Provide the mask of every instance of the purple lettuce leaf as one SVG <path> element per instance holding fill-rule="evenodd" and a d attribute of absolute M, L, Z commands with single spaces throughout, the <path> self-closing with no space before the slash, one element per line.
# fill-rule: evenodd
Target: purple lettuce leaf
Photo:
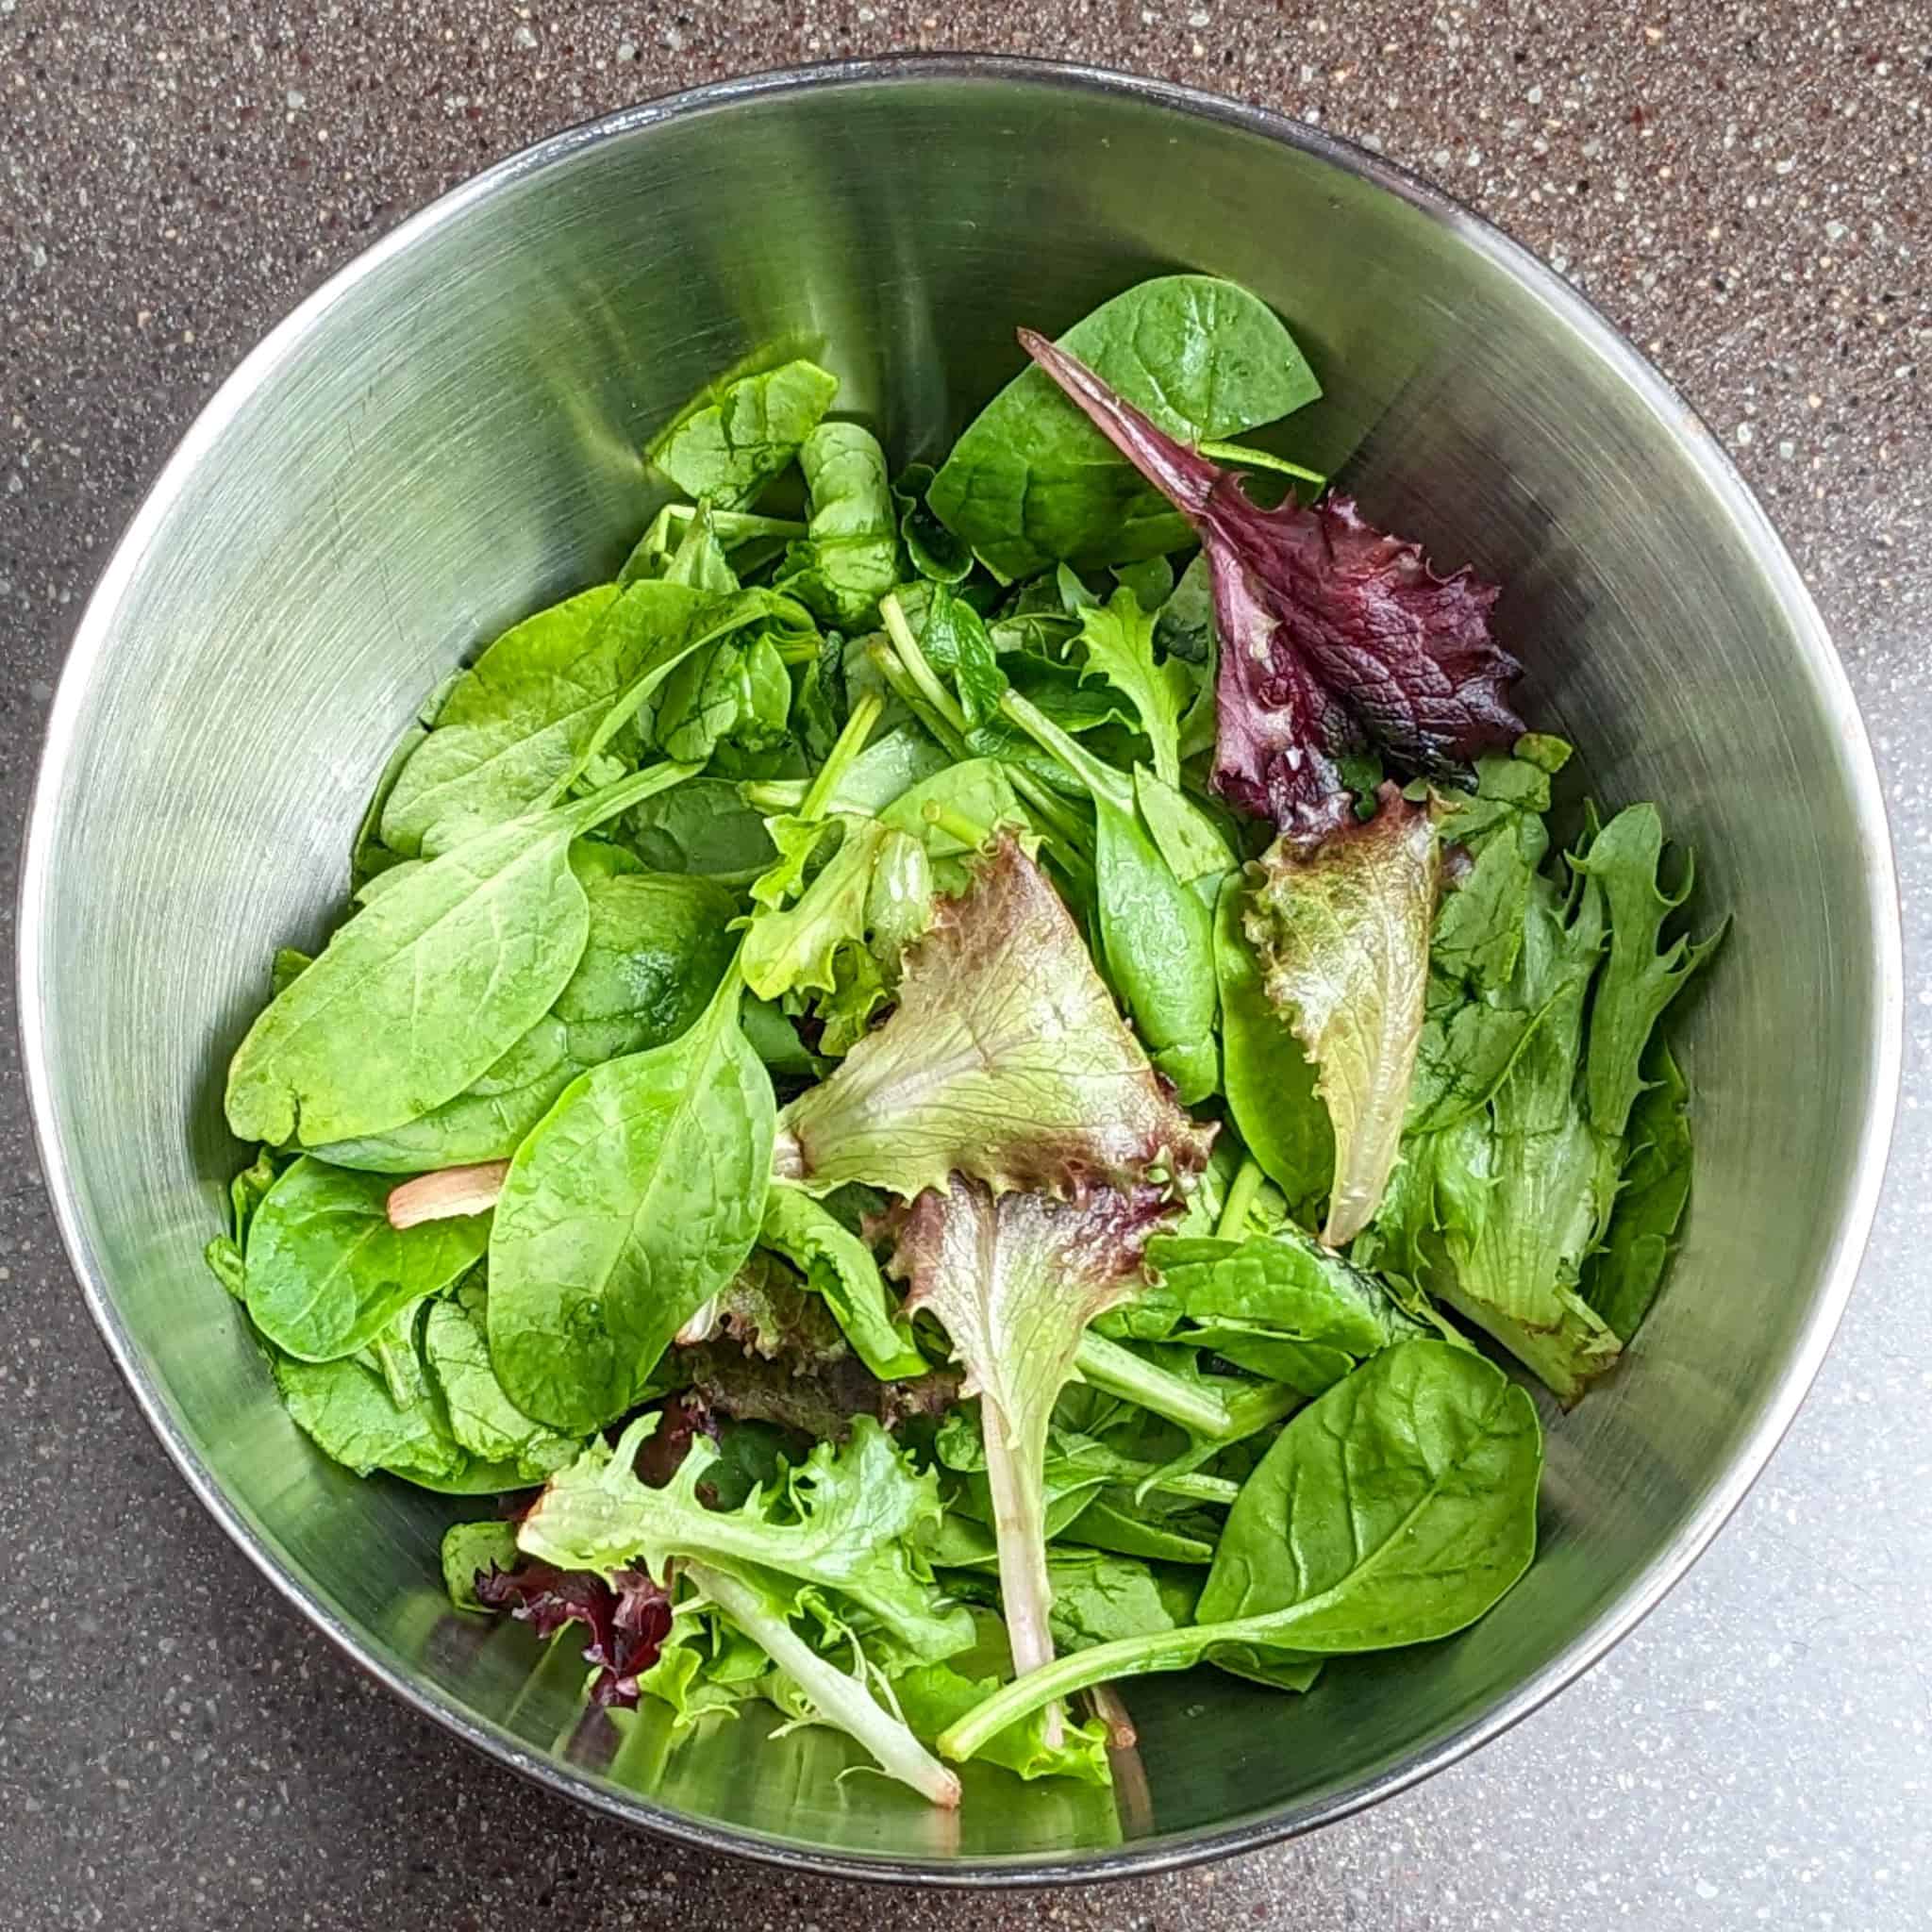
<path fill-rule="evenodd" d="M 640 1700 L 639 1676 L 654 1665 L 673 1624 L 669 1593 L 641 1569 L 616 1571 L 609 1578 L 589 1571 L 566 1570 L 526 1557 L 507 1573 L 493 1563 L 475 1576 L 475 1591 L 479 1604 L 528 1623 L 539 1638 L 545 1641 L 573 1622 L 583 1624 L 590 1637 L 582 1655 L 597 1670 L 591 1694 L 598 1706 L 634 1707 Z"/>
<path fill-rule="evenodd" d="M 1348 500 L 1332 496 L 1307 509 L 1291 498 L 1271 511 L 1249 500 L 1234 475 L 1166 434 L 1071 355 L 1030 330 L 1020 331 L 1022 344 L 1133 464 L 1193 522 L 1209 563 L 1222 643 L 1217 695 L 1221 722 L 1213 783 L 1233 804 L 1274 819 L 1280 828 L 1314 832 L 1344 823 L 1346 798 L 1332 755 L 1365 737 L 1406 768 L 1424 774 L 1451 770 L 1480 754 L 1506 749 L 1524 730 L 1507 694 L 1521 667 L 1491 636 L 1489 619 L 1498 591 L 1464 571 L 1440 578 L 1415 544 L 1374 530 Z"/>

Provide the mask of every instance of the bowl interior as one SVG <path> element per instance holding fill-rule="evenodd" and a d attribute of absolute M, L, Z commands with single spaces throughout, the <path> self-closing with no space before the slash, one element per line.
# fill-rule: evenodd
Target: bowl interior
<path fill-rule="evenodd" d="M 389 239 L 259 349 L 195 429 L 117 557 L 89 614 L 59 701 L 33 832 L 23 916 L 23 1009 L 50 1176 L 82 1276 L 165 1439 L 225 1522 L 332 1635 L 422 1704 L 528 1769 L 689 1834 L 843 1866 L 933 1862 L 1010 1875 L 1127 1864 L 1315 1821 L 1393 1785 L 1524 1710 L 1645 1608 L 1740 1493 L 1816 1366 L 1863 1235 L 1890 1109 L 1897 969 L 1882 820 L 1860 727 L 1793 572 L 1699 427 L 1576 301 L 1478 225 L 1244 111 L 1061 72 L 935 63 L 725 89 L 565 138 L 485 177 Z M 1019 362 L 1017 322 L 1057 331 L 1131 280 L 1185 266 L 1253 286 L 1290 320 L 1328 388 L 1285 445 L 1345 480 L 1372 518 L 1507 583 L 1499 627 L 1530 667 L 1529 716 L 1579 741 L 1590 785 L 1611 803 L 1655 797 L 1699 856 L 1704 920 L 1734 911 L 1739 929 L 1675 1031 L 1696 1092 L 1696 1199 L 1674 1276 L 1622 1374 L 1551 1428 L 1540 1560 L 1501 1608 L 1459 1640 L 1330 1672 L 1307 1698 L 1278 1698 L 1208 1673 L 1131 1686 L 1145 1776 L 1108 1795 L 975 1777 L 951 1824 L 879 1778 L 839 1779 L 844 1741 L 741 1718 L 677 1743 L 648 1715 L 621 1730 L 576 1708 L 582 1672 L 568 1643 L 543 1657 L 522 1627 L 472 1624 L 447 1610 L 435 1558 L 450 1506 L 392 1481 L 358 1482 L 316 1457 L 285 1419 L 241 1323 L 200 1260 L 237 1156 L 220 1120 L 220 1069 L 263 994 L 273 948 L 317 941 L 343 893 L 348 840 L 385 752 L 418 702 L 464 656 L 525 611 L 612 572 L 649 511 L 639 441 L 702 378 L 774 336 L 813 340 L 898 458 L 932 455 Z"/>

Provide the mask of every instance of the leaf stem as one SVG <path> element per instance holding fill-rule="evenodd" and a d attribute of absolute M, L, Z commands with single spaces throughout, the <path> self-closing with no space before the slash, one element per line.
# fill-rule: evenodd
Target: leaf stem
<path fill-rule="evenodd" d="M 960 1798 L 959 1779 L 933 1757 L 903 1722 L 885 1709 L 861 1683 L 818 1655 L 794 1633 L 785 1619 L 773 1613 L 758 1591 L 727 1573 L 688 1560 L 683 1569 L 691 1581 L 765 1651 L 824 1718 L 861 1742 L 887 1774 L 911 1786 L 938 1807 L 956 1809 Z"/>
<path fill-rule="evenodd" d="M 1022 1675 L 989 1697 L 942 1733 L 937 1742 L 941 1755 L 957 1762 L 969 1759 L 998 1733 L 1034 1710 L 1109 1680 L 1189 1668 L 1200 1661 L 1208 1648 L 1221 1642 L 1268 1641 L 1285 1619 L 1278 1615 L 1204 1625 L 1114 1641 L 1064 1656 L 1041 1669 Z"/>
<path fill-rule="evenodd" d="M 1102 798 L 1131 817 L 1136 809 L 1130 780 L 1124 774 L 1091 756 L 1078 742 L 1021 694 L 1009 688 L 1002 696 L 1000 709 L 1064 768 L 1096 798 Z"/>
<path fill-rule="evenodd" d="M 1231 441 L 1207 441 L 1195 445 L 1199 454 L 1212 460 L 1275 472 L 1308 483 L 1320 489 L 1326 485 L 1326 476 L 1266 451 Z"/>
<path fill-rule="evenodd" d="M 996 1547 L 1002 1608 L 1008 1628 L 1015 1670 L 1020 1675 L 1050 1664 L 1055 1654 L 1048 1624 L 1053 1592 L 1046 1560 L 1044 1514 L 1039 1470 L 1042 1453 L 1041 1445 L 1011 1442 L 1008 1420 L 989 1394 L 982 1397 L 983 1438 Z M 1045 1741 L 1049 1748 L 1059 1748 L 1064 1735 L 1058 1705 L 1045 1713 Z"/>
<path fill-rule="evenodd" d="M 854 760 L 862 752 L 884 709 L 884 700 L 873 691 L 861 697 L 853 707 L 845 724 L 796 809 L 802 820 L 812 821 L 822 817 L 832 795 Z"/>
<path fill-rule="evenodd" d="M 1240 1241 L 1243 1236 L 1248 1217 L 1265 1177 L 1259 1164 L 1251 1153 L 1243 1158 L 1230 1186 L 1215 1228 L 1216 1239 Z"/>
<path fill-rule="evenodd" d="M 974 756 L 963 738 L 967 726 L 963 708 L 946 690 L 913 634 L 895 595 L 890 595 L 881 602 L 880 611 L 897 656 L 910 679 L 931 708 L 945 721 L 961 748 L 955 756 L 963 759 Z M 1085 856 L 1087 844 L 1085 829 L 1058 800 L 1028 772 L 1008 766 L 1008 780 L 1042 822 Z"/>
<path fill-rule="evenodd" d="M 879 612 L 899 658 L 931 708 L 942 717 L 954 732 L 962 736 L 967 727 L 964 710 L 953 694 L 948 692 L 916 640 L 895 594 L 890 594 L 880 602 Z"/>
<path fill-rule="evenodd" d="M 1178 1424 L 1191 1433 L 1220 1441 L 1231 1441 L 1235 1419 L 1220 1397 L 1150 1363 L 1127 1348 L 1090 1329 L 1082 1336 L 1075 1363 L 1085 1380 Z"/>

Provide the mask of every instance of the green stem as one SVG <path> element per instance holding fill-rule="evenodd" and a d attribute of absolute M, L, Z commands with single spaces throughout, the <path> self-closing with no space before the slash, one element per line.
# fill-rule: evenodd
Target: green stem
<path fill-rule="evenodd" d="M 879 611 L 889 635 L 904 666 L 932 708 L 944 719 L 955 733 L 961 734 L 968 728 L 964 710 L 935 672 L 913 633 L 895 594 L 890 594 L 880 602 Z"/>
<path fill-rule="evenodd" d="M 1246 1155 L 1230 1185 L 1215 1228 L 1216 1239 L 1239 1241 L 1243 1238 L 1248 1217 L 1265 1177 L 1258 1163 L 1252 1155 Z"/>
<path fill-rule="evenodd" d="M 1225 1402 L 1229 1426 L 1224 1436 L 1203 1440 L 1141 1480 L 1133 1491 L 1137 1504 L 1155 1491 L 1187 1493 L 1180 1486 L 1187 1481 L 1213 1481 L 1194 1474 L 1224 1448 L 1285 1419 L 1305 1406 L 1307 1398 L 1288 1385 L 1270 1381 L 1241 1385 Z M 1231 1502 L 1232 1497 L 1211 1499 Z"/>
<path fill-rule="evenodd" d="M 937 1743 L 941 1756 L 958 1762 L 969 1759 L 999 1732 L 1043 1706 L 1054 1704 L 1100 1683 L 1147 1674 L 1191 1668 L 1215 1644 L 1249 1641 L 1274 1643 L 1284 1618 L 1263 1616 L 1118 1640 L 1064 1656 L 1002 1688 L 941 1734 Z"/>
<path fill-rule="evenodd" d="M 1031 783 L 1028 774 L 1006 765 L 1007 774 L 1016 792 L 1031 806 L 1038 818 L 1048 823 L 1046 850 L 1066 874 L 1076 894 L 1084 898 L 1091 889 L 1092 877 L 1084 829 L 1072 820 L 1044 789 Z M 930 706 L 891 643 L 882 641 L 868 647 L 868 656 L 887 684 L 928 734 L 957 762 L 970 762 L 976 755 Z"/>
<path fill-rule="evenodd" d="M 862 752 L 882 713 L 885 702 L 875 693 L 866 693 L 853 707 L 848 719 L 797 808 L 797 816 L 808 822 L 823 816 L 829 799 L 858 756 Z"/>
<path fill-rule="evenodd" d="M 922 808 L 921 819 L 958 843 L 972 850 L 982 850 L 991 837 L 991 828 L 974 824 L 958 811 L 944 806 L 936 800 L 927 800 Z"/>
<path fill-rule="evenodd" d="M 1269 452 L 1232 442 L 1208 440 L 1196 445 L 1198 453 L 1211 460 L 1272 471 L 1309 483 L 1319 489 L 1325 486 L 1327 477 Z"/>
<path fill-rule="evenodd" d="M 1208 1437 L 1218 1442 L 1229 1441 L 1236 1423 L 1227 1406 L 1213 1394 L 1153 1365 L 1129 1349 L 1089 1329 L 1082 1337 L 1075 1362 L 1082 1376 L 1093 1385 L 1137 1404 L 1179 1424 L 1194 1435 Z"/>
<path fill-rule="evenodd" d="M 931 666 L 893 595 L 881 601 L 880 612 L 902 664 L 928 705 L 944 719 L 960 741 L 964 758 L 974 755 L 964 745 L 963 734 L 968 727 L 964 710 Z M 1047 788 L 1024 769 L 1007 766 L 1008 780 L 1039 819 L 1085 856 L 1088 847 L 1085 827 Z"/>
<path fill-rule="evenodd" d="M 959 1805 L 959 1780 L 926 1751 L 902 1721 L 884 1708 L 862 1684 L 816 1653 L 794 1633 L 785 1619 L 773 1613 L 758 1592 L 733 1575 L 702 1563 L 686 1562 L 685 1574 L 715 1605 L 760 1646 L 825 1720 L 854 1737 L 873 1755 L 884 1771 L 917 1790 L 933 1804 L 950 1809 Z"/>
<path fill-rule="evenodd" d="M 634 774 L 573 803 L 569 808 L 578 832 L 587 832 L 635 805 L 700 773 L 704 766 L 696 763 L 664 762 Z"/>
<path fill-rule="evenodd" d="M 881 641 L 869 645 L 867 655 L 888 686 L 941 747 L 957 762 L 968 762 L 974 757 L 959 733 L 930 707 L 924 692 L 913 681 L 901 658 L 889 642 Z"/>
<path fill-rule="evenodd" d="M 795 813 L 807 794 L 808 783 L 803 780 L 742 781 L 739 787 L 740 799 L 746 805 L 762 813 Z"/>
<path fill-rule="evenodd" d="M 1001 698 L 1001 710 L 1062 766 L 1097 799 L 1102 799 L 1131 817 L 1136 810 L 1130 779 L 1084 750 L 1076 741 L 1018 692 L 1008 689 Z"/>

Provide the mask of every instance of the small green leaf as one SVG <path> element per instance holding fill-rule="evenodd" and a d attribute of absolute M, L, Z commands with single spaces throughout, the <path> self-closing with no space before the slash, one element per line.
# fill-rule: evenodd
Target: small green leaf
<path fill-rule="evenodd" d="M 769 1074 L 739 1029 L 735 973 L 704 1019 L 675 1041 L 601 1065 L 574 1085 L 513 1159 L 495 1210 L 491 1244 L 490 1341 L 491 1359 L 509 1397 L 526 1415 L 579 1436 L 610 1422 L 633 1406 L 679 1325 L 735 1274 L 756 1241 L 772 1162 L 774 1103 Z"/>
<path fill-rule="evenodd" d="M 246 1297 L 251 1320 L 275 1347 L 308 1361 L 326 1361 L 348 1356 L 372 1341 L 400 1314 L 450 1285 L 475 1264 L 488 1245 L 488 1225 L 481 1216 L 441 1220 L 401 1230 L 391 1227 L 386 1210 L 391 1183 L 383 1176 L 354 1174 L 304 1157 L 284 1172 L 252 1218 L 246 1244 Z"/>
<path fill-rule="evenodd" d="M 774 367 L 728 376 L 707 386 L 646 445 L 645 458 L 690 497 L 704 499 L 719 510 L 741 510 L 755 501 L 765 486 L 793 460 L 828 408 L 839 386 L 835 377 L 810 361 L 794 358 Z"/>

